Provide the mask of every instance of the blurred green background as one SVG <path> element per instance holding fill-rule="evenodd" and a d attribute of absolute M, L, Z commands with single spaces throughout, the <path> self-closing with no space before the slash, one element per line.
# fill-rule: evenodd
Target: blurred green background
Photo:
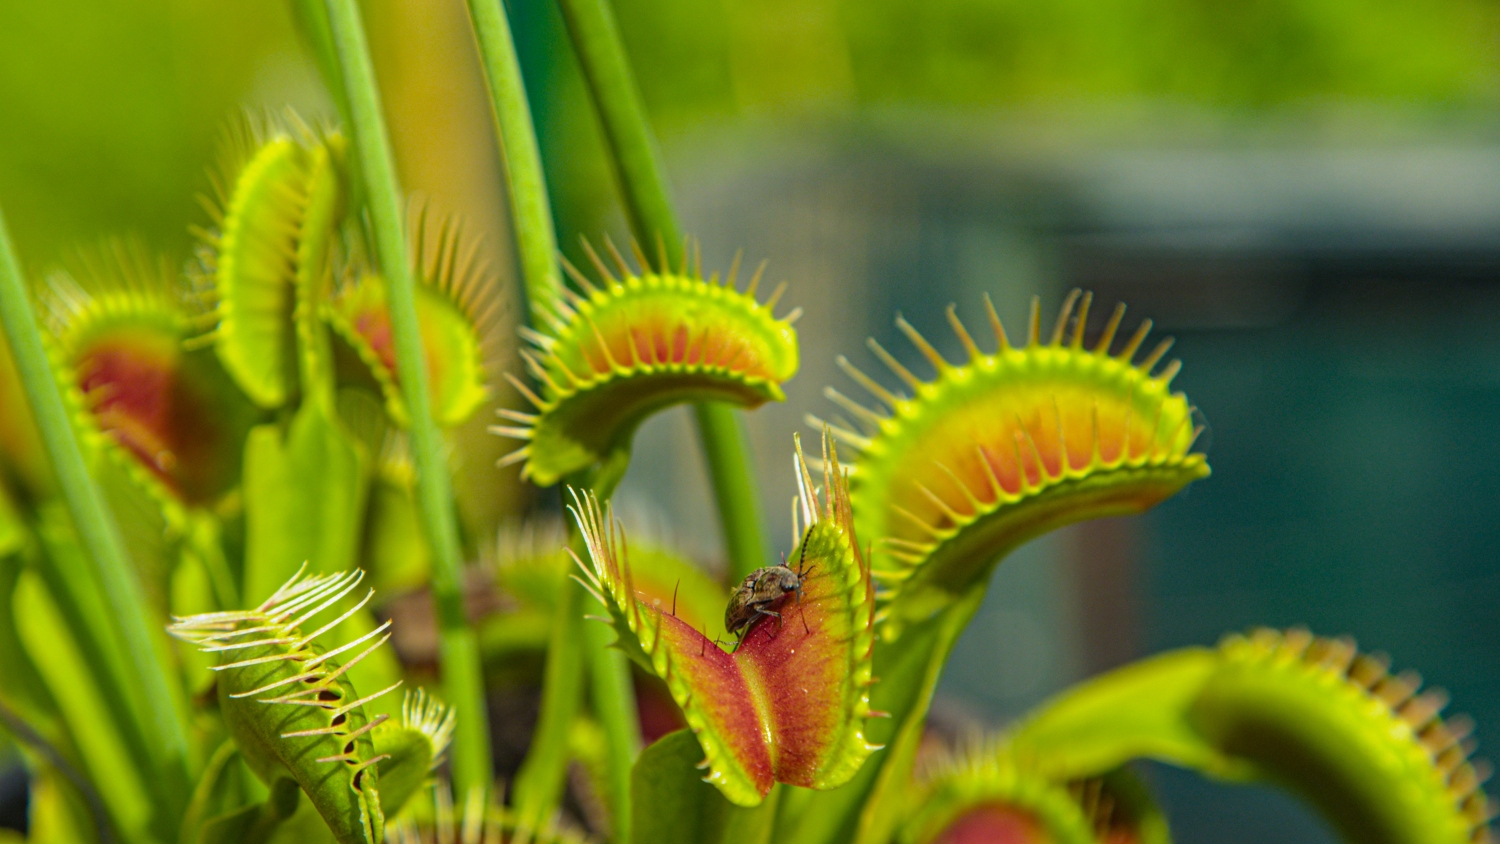
<path fill-rule="evenodd" d="M 960 646 L 936 711 L 942 729 L 1002 723 L 1071 681 L 1158 649 L 1214 641 L 1226 629 L 1305 622 L 1321 634 L 1351 633 L 1450 690 L 1489 742 L 1500 719 L 1500 265 L 1500 8 L 1478 1 L 942 0 L 617 0 L 616 9 L 688 228 L 703 240 L 706 264 L 725 266 L 738 248 L 792 285 L 787 301 L 802 306 L 803 369 L 783 404 L 751 417 L 774 538 L 788 535 L 789 438 L 807 412 L 828 414 L 823 385 L 847 386 L 831 362 L 841 351 L 865 366 L 864 336 L 904 349 L 890 322 L 898 309 L 946 351 L 956 350 L 940 311 L 950 300 L 974 318 L 985 290 L 1016 327 L 1033 292 L 1054 309 L 1068 286 L 1084 285 L 1179 336 L 1183 388 L 1211 423 L 1214 476 L 1145 518 L 1084 525 L 1028 546 L 997 573 L 989 603 Z M 284 109 L 327 121 L 332 110 L 285 3 L 100 2 L 0 3 L 0 199 L 27 268 L 38 271 L 78 243 L 125 231 L 185 259 L 220 129 L 236 108 Z M 483 235 L 499 284 L 514 278 L 492 133 L 461 0 L 370 0 L 365 6 L 405 186 L 465 215 Z M 552 3 L 510 3 L 566 253 L 580 234 L 624 233 L 596 128 Z M 688 417 L 674 412 L 643 429 L 621 501 L 675 525 L 679 543 L 713 561 L 717 534 Z M 1316 819 L 1271 791 L 1218 788 L 1166 769 L 1151 769 L 1183 842 L 1330 841 Z M 460 487 L 470 528 L 483 532 L 524 500 L 513 471 L 490 468 L 503 444 L 482 434 L 483 418 L 467 434 Z"/>

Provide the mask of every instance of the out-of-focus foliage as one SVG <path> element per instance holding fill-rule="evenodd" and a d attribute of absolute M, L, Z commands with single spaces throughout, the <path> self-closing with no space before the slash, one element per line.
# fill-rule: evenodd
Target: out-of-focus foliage
<path fill-rule="evenodd" d="M 119 3 L 98 0 L 66 0 L 56 3 L 7 3 L 0 40 L 0 187 L 23 261 L 50 261 L 72 244 L 108 232 L 131 232 L 154 246 L 185 256 L 190 240 L 182 221 L 202 216 L 194 197 L 208 189 L 203 163 L 211 160 L 224 117 L 247 103 L 291 104 L 305 113 L 327 112 L 311 63 L 299 52 L 286 3 L 206 5 L 183 0 Z"/>
<path fill-rule="evenodd" d="M 708 4 L 655 0 L 618 0 L 615 8 L 653 115 L 674 124 L 704 117 L 706 112 L 791 105 L 927 105 L 979 107 L 1109 98 L 1180 99 L 1230 106 L 1261 106 L 1328 98 L 1392 100 L 1481 107 L 1500 97 L 1500 80 L 1495 73 L 1500 14 L 1493 5 L 1473 0 L 1438 0 L 1422 3 L 1337 0 L 1258 0 L 1222 4 L 1203 0 L 1069 0 L 1036 4 L 1018 0 L 830 0 Z"/>

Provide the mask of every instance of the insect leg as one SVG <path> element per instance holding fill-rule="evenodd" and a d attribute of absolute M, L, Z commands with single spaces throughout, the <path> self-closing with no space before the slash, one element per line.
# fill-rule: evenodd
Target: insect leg
<path fill-rule="evenodd" d="M 779 632 L 781 628 L 782 616 L 779 612 L 767 609 L 756 608 L 757 618 L 764 616 L 771 616 L 776 618 L 777 624 L 776 630 Z M 774 635 L 770 638 L 775 639 Z"/>

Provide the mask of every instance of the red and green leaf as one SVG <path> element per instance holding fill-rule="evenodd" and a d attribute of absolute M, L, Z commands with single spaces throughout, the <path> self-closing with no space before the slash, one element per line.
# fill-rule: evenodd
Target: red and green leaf
<path fill-rule="evenodd" d="M 922 381 L 872 340 L 871 347 L 912 392 L 910 397 L 891 392 L 841 358 L 840 364 L 882 404 L 880 409 L 867 408 L 830 389 L 827 394 L 853 417 L 833 430 L 860 452 L 850 491 L 861 533 L 876 540 L 875 569 L 890 589 L 886 635 L 897 635 L 901 624 L 928 617 L 984 578 L 999 558 L 1024 541 L 1059 526 L 1089 518 L 1142 512 L 1209 472 L 1202 454 L 1190 451 L 1199 431 L 1186 398 L 1168 388 L 1180 365 L 1175 361 L 1152 374 L 1171 342 L 1166 340 L 1138 364 L 1132 361 L 1151 324 L 1147 320 L 1117 354 L 1110 350 L 1125 309 L 1119 306 L 1092 350 L 1082 345 L 1090 296 L 1074 318 L 1077 290 L 1067 299 L 1049 342 L 1041 343 L 1039 305 L 1034 299 L 1028 345 L 1010 347 L 998 316 L 985 298 L 997 350 L 983 353 L 949 306 L 948 318 L 968 354 L 967 362 L 952 365 L 902 319 L 897 323 L 937 372 L 931 381 Z"/>
<path fill-rule="evenodd" d="M 733 803 L 757 805 L 776 781 L 823 790 L 848 782 L 874 749 L 863 736 L 869 716 L 874 598 L 870 571 L 857 543 L 843 474 L 831 445 L 825 443 L 824 490 L 820 501 L 799 449 L 801 516 L 808 525 L 802 541 L 803 594 L 799 603 L 793 592 L 776 607 L 785 616 L 781 623 L 765 617 L 751 625 L 736 649 L 729 651 L 637 588 L 619 525 L 590 496 L 580 498 L 574 511 L 587 541 L 592 565 L 583 567 L 591 587 L 609 609 L 623 649 L 645 668 L 664 680 L 703 749 L 708 777 Z"/>
<path fill-rule="evenodd" d="M 1045 779 L 999 753 L 993 752 L 951 763 L 939 771 L 926 774 L 916 785 L 912 800 L 913 812 L 902 837 L 908 844 L 1097 844 L 1091 820 L 1065 785 Z"/>
<path fill-rule="evenodd" d="M 1053 779 L 1002 740 L 988 739 L 975 742 L 959 753 L 942 752 L 920 771 L 908 800 L 909 813 L 901 839 L 912 844 L 1170 844 L 1164 819 L 1144 787 L 1126 768 L 1112 771 L 1099 778 L 1068 782 Z"/>
<path fill-rule="evenodd" d="M 748 407 L 785 399 L 780 386 L 797 372 L 798 356 L 793 313 L 779 320 L 772 315 L 780 289 L 763 304 L 755 298 L 759 272 L 743 292 L 736 289 L 734 269 L 722 284 L 717 276 L 704 280 L 699 269 L 637 273 L 616 251 L 619 279 L 595 258 L 601 281 L 597 284 L 569 267 L 581 291 L 566 291 L 552 307 L 562 318 L 549 333 L 526 331 L 523 335 L 535 348 L 521 351 L 528 369 L 541 386 L 539 394 L 512 376 L 512 383 L 530 400 L 537 412 L 500 411 L 519 425 L 494 428 L 496 433 L 529 442 L 506 458 L 505 463 L 525 461 L 523 476 L 546 486 L 628 449 L 634 430 L 649 414 L 678 403 L 713 400 Z"/>
<path fill-rule="evenodd" d="M 477 260 L 473 244 L 467 242 L 455 220 L 443 216 L 430 223 L 424 206 L 411 213 L 412 253 L 420 283 L 416 289 L 417 314 L 428 376 L 430 399 L 435 420 L 442 426 L 456 426 L 471 417 L 489 398 L 488 378 L 495 354 L 495 322 L 499 307 L 498 286 Z M 386 282 L 379 274 L 360 273 L 343 285 L 325 313 L 335 332 L 350 345 L 381 388 L 390 417 L 404 426 L 407 415 L 396 362 L 397 357 L 387 303 Z"/>
<path fill-rule="evenodd" d="M 81 250 L 74 270 L 52 272 L 41 292 L 58 372 L 84 430 L 109 453 L 117 456 L 130 475 L 165 505 L 209 503 L 226 490 L 237 474 L 238 440 L 248 419 L 243 401 L 237 401 L 216 368 L 201 356 L 184 349 L 184 343 L 196 330 L 196 321 L 185 306 L 180 278 L 172 266 L 131 241 L 108 241 L 98 250 Z"/>

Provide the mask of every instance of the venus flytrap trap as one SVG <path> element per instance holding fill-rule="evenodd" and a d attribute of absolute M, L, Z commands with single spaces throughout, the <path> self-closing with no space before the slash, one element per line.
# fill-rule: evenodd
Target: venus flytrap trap
<path fill-rule="evenodd" d="M 408 215 L 412 254 L 419 283 L 415 300 L 429 379 L 434 420 L 448 428 L 470 419 L 489 398 L 488 380 L 498 355 L 496 321 L 502 302 L 477 256 L 477 241 L 464 235 L 459 219 L 435 212 L 426 204 L 415 206 Z M 336 334 L 350 345 L 378 384 L 391 418 L 405 427 L 408 419 L 398 375 L 388 307 L 386 281 L 379 275 L 362 269 L 343 281 L 323 313 Z"/>
<path fill-rule="evenodd" d="M 1390 675 L 1387 658 L 1361 653 L 1350 639 L 1317 637 L 1304 630 L 1260 630 L 1227 636 L 1217 648 L 1170 652 L 1095 678 L 1065 692 L 1022 721 L 1011 738 L 1011 749 L 1056 780 L 1093 776 L 1136 758 L 1154 758 L 1230 781 L 1267 781 L 1286 786 L 1319 808 L 1346 840 L 1410 844 L 1487 842 L 1494 810 L 1481 789 L 1489 766 L 1473 760 L 1472 723 L 1462 716 L 1446 719 L 1439 716 L 1447 697 L 1440 691 L 1418 692 L 1422 681 L 1413 674 Z"/>
<path fill-rule="evenodd" d="M 425 769 L 433 762 L 435 738 L 443 736 L 444 718 L 419 706 L 415 711 L 417 723 L 390 737 L 386 747 L 403 753 L 399 760 L 390 752 L 378 753 L 372 734 L 389 716 L 369 716 L 365 706 L 395 689 L 394 685 L 360 697 L 346 673 L 389 639 L 389 621 L 362 638 L 328 650 L 317 641 L 374 596 L 373 589 L 349 610 L 330 619 L 320 619 L 360 585 L 364 573 L 357 569 L 345 574 L 306 576 L 301 572 L 253 610 L 210 613 L 175 620 L 169 632 L 217 656 L 219 704 L 230 733 L 250 769 L 269 787 L 285 777 L 296 782 L 341 844 L 383 841 L 384 816 L 378 783 L 379 763 L 388 760 Z M 418 745 L 424 736 L 429 746 L 425 755 L 398 745 Z M 430 733 L 420 729 L 425 717 Z"/>
<path fill-rule="evenodd" d="M 225 368 L 253 401 L 265 408 L 279 407 L 295 395 L 299 365 L 297 328 L 288 317 L 295 310 L 312 317 L 325 272 L 324 261 L 339 223 L 343 192 L 338 183 L 347 143 L 337 132 L 316 133 L 289 112 L 288 127 L 271 118 L 246 115 L 232 124 L 225 135 L 219 171 L 215 179 L 216 200 L 204 203 L 215 225 L 198 233 L 206 248 L 201 253 L 217 324 L 213 334 L 214 348 Z M 315 354 L 304 331 L 301 358 Z"/>
<path fill-rule="evenodd" d="M 955 751 L 943 750 L 923 765 L 914 779 L 900 840 L 909 844 L 960 844 L 1001 841 L 1019 844 L 1170 844 L 1164 818 L 1136 779 L 1124 768 L 1100 778 L 1066 782 L 1054 778 L 1012 752 L 1002 737 L 982 737 Z"/>
<path fill-rule="evenodd" d="M 780 385 L 795 374 L 798 364 L 794 324 L 798 311 L 776 319 L 773 311 L 785 287 L 780 287 L 763 303 L 756 299 L 761 273 L 757 270 L 743 292 L 737 289 L 738 260 L 725 279 L 703 277 L 701 266 L 669 268 L 663 252 L 655 268 L 640 251 L 635 254 L 641 269 L 633 268 L 608 241 L 618 276 L 589 248 L 599 275 L 597 282 L 567 266 L 579 290 L 564 289 L 546 312 L 559 314 L 546 328 L 522 333 L 533 349 L 520 351 L 532 376 L 543 386 L 540 395 L 512 376 L 512 383 L 529 399 L 536 412 L 500 411 L 518 425 L 496 427 L 495 432 L 529 442 L 501 463 L 524 462 L 523 475 L 543 487 L 612 459 L 626 459 L 633 432 L 647 416 L 674 404 L 711 400 L 749 407 L 785 399 Z"/>
<path fill-rule="evenodd" d="M 232 484 L 235 468 L 225 446 L 233 432 L 224 430 L 225 399 L 231 397 L 211 371 L 182 347 L 203 321 L 191 312 L 177 269 L 136 242 L 111 239 L 96 249 L 80 250 L 74 270 L 54 270 L 38 293 L 53 342 L 55 364 L 88 441 L 105 450 L 170 512 L 191 504 L 209 504 Z"/>
<path fill-rule="evenodd" d="M 1033 300 L 1026 346 L 1013 347 L 987 295 L 985 302 L 996 351 L 983 352 L 950 305 L 947 316 L 969 359 L 952 365 L 902 318 L 896 322 L 936 372 L 934 380 L 924 382 L 872 339 L 870 348 L 913 393 L 908 397 L 892 393 L 841 357 L 838 363 L 881 404 L 871 410 L 830 387 L 826 395 L 851 415 L 833 430 L 859 454 L 850 493 L 861 532 L 878 540 L 874 558 L 877 575 L 885 586 L 883 635 L 895 638 L 904 624 L 930 616 L 987 577 L 994 564 L 1024 541 L 1068 523 L 1099 517 L 1143 512 L 1209 472 L 1203 455 L 1190 450 L 1201 430 L 1183 394 L 1168 392 L 1180 362 L 1151 373 L 1172 343 L 1164 340 L 1138 364 L 1133 360 L 1152 324 L 1146 319 L 1116 354 L 1110 351 L 1126 309 L 1118 305 L 1092 349 L 1083 346 L 1091 297 L 1074 290 L 1065 301 L 1048 341 L 1042 342 L 1039 299 Z"/>
<path fill-rule="evenodd" d="M 620 645 L 636 662 L 665 681 L 702 747 L 707 778 L 733 803 L 750 807 L 761 802 L 777 781 L 817 789 L 832 789 L 846 782 L 875 748 L 864 739 L 864 722 L 872 716 L 869 705 L 874 596 L 868 565 L 855 537 L 845 478 L 827 438 L 821 500 L 798 448 L 800 516 L 807 525 L 797 552 L 803 591 L 785 593 L 775 604 L 781 617 L 765 614 L 753 620 L 733 651 L 728 651 L 657 602 L 646 603 L 636 592 L 626 543 L 617 523 L 591 496 L 577 494 L 572 509 L 587 543 L 590 563 L 579 561 L 592 592 L 608 608 Z"/>

